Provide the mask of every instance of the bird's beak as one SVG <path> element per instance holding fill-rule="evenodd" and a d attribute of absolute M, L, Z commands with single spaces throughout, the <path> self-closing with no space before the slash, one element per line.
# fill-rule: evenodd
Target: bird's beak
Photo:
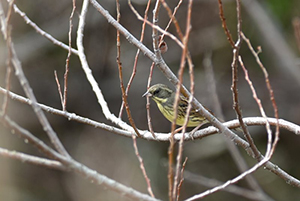
<path fill-rule="evenodd" d="M 150 91 L 148 91 L 141 96 L 143 97 L 148 96 L 149 97 L 152 95 L 148 92 Z"/>

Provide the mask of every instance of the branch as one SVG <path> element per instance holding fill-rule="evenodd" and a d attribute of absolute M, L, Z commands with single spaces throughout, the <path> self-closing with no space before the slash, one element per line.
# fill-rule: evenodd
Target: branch
<path fill-rule="evenodd" d="M 212 61 L 212 54 L 209 52 L 204 56 L 203 63 L 207 80 L 208 91 L 210 92 L 212 102 L 214 107 L 213 111 L 215 112 L 216 116 L 220 117 L 221 119 L 225 119 L 221 106 L 221 105 L 217 91 L 215 75 L 214 73 Z M 245 171 L 249 168 L 244 158 L 241 154 L 240 151 L 236 145 L 231 141 L 225 138 L 225 142 L 230 153 L 240 172 L 244 172 Z M 253 175 L 250 175 L 245 178 L 245 180 L 249 185 L 251 188 L 255 190 L 257 194 L 260 194 L 263 198 L 263 196 L 268 197 L 267 196 L 262 189 Z"/>
<path fill-rule="evenodd" d="M 189 57 L 189 66 L 190 86 L 191 96 L 189 97 L 187 110 L 186 111 L 186 115 L 182 131 L 182 136 L 178 145 L 178 150 L 175 174 L 173 188 L 173 198 L 174 200 L 178 200 L 180 191 L 178 191 L 180 182 L 182 157 L 183 153 L 184 133 L 186 132 L 186 128 L 190 117 L 190 112 L 192 108 L 192 104 L 191 103 L 192 99 L 194 96 L 194 74 L 193 69 L 194 67 L 191 60 L 189 56 L 188 46 L 189 38 L 191 30 L 191 19 L 192 5 L 193 1 L 189 0 L 188 7 L 187 17 L 186 22 L 186 27 L 185 34 L 183 37 L 183 41 L 184 47 L 182 51 L 182 53 L 180 67 L 178 74 L 180 82 L 177 86 L 177 91 L 175 99 L 175 103 L 178 104 L 179 102 L 180 90 L 180 86 L 183 80 L 183 71 L 185 67 L 185 59 Z M 175 129 L 175 124 L 177 116 L 175 116 L 174 120 L 172 123 L 172 129 Z M 177 104 L 174 108 L 175 113 L 176 113 L 178 105 Z M 176 98 L 178 98 L 177 100 L 176 102 Z"/>
<path fill-rule="evenodd" d="M 0 147 L 0 154 L 1 156 L 14 159 L 19 160 L 26 163 L 42 166 L 49 168 L 55 169 L 63 171 L 69 171 L 69 169 L 68 169 L 59 162 L 54 160 L 51 160 L 34 156 L 14 151 L 10 151 L 6 149 Z"/>
<path fill-rule="evenodd" d="M 52 114 L 62 116 L 68 119 L 92 126 L 96 128 L 100 128 L 116 134 L 121 135 L 127 137 L 131 137 L 132 133 L 121 129 L 91 120 L 87 118 L 82 117 L 75 114 L 66 112 L 56 109 L 50 107 L 42 104 L 38 104 L 42 109 Z M 289 184 L 300 188 L 300 181 L 285 172 L 276 165 L 270 162 L 265 163 L 265 167 L 278 176 L 284 180 Z M 171 134 L 169 133 L 156 133 L 155 139 L 152 135 L 150 131 L 140 131 L 143 139 L 168 142 Z M 297 125 L 283 119 L 279 119 L 278 121 L 280 128 L 285 129 L 296 134 L 296 135 L 300 135 L 300 126 Z M 200 139 L 217 133 L 218 129 L 212 126 L 196 131 L 193 136 L 193 139 Z M 243 119 L 243 120 L 247 126 L 262 125 L 266 125 L 266 119 L 261 117 L 248 117 Z M 232 139 L 233 142 L 240 146 L 244 148 L 251 157 L 251 153 L 249 150 L 249 144 L 238 136 L 236 134 Z M 21 96 L 15 94 L 9 91 L 9 97 L 15 100 L 17 100 L 27 105 L 31 105 L 31 101 Z M 239 127 L 239 120 L 231 120 L 223 124 L 229 128 L 235 128 Z M 276 126 L 277 122 L 276 118 L 268 118 L 267 120 L 272 126 Z M 185 133 L 185 141 L 193 140 L 190 133 Z M 175 134 L 174 139 L 178 141 L 182 138 L 182 134 Z M 6 90 L 0 87 L 0 93 L 5 94 Z"/>
<path fill-rule="evenodd" d="M 77 115 L 74 113 L 67 112 L 44 105 L 45 104 L 38 103 L 42 110 L 46 111 L 46 112 L 64 117 L 70 121 L 76 121 L 83 124 L 89 125 L 95 128 L 99 128 L 120 135 L 127 137 L 131 137 L 132 132 L 124 130 L 111 126 Z M 155 133 L 158 138 L 154 138 L 150 132 L 145 130 L 139 130 L 140 133 L 142 133 L 142 137 L 143 139 L 159 141 L 168 141 L 171 133 Z M 297 135 L 300 135 L 300 126 L 288 121 L 283 119 L 279 119 L 279 124 L 280 128 L 287 130 Z M 262 117 L 244 117 L 243 120 L 247 126 L 264 126 L 267 120 Z M 212 126 L 199 130 L 194 133 L 194 138 L 196 139 L 201 138 L 212 135 L 217 133 L 218 129 Z M 28 99 L 14 93 L 10 91 L 8 94 L 9 98 L 31 106 L 32 102 Z M 238 120 L 233 120 L 222 123 L 223 125 L 231 129 L 237 128 L 240 126 Z M 271 126 L 276 126 L 276 118 L 269 118 L 267 119 Z M 190 133 L 185 133 L 185 140 L 187 141 L 192 140 Z M 8 92 L 4 88 L 0 87 L 0 93 L 4 94 Z M 175 140 L 180 140 L 182 134 L 175 134 Z M 236 136 L 234 142 L 239 144 L 241 141 L 236 140 L 240 137 Z"/>
<path fill-rule="evenodd" d="M 43 30 L 39 27 L 32 21 L 30 19 L 24 12 L 22 12 L 14 3 L 13 7 L 15 12 L 21 16 L 27 24 L 31 26 L 36 32 L 43 36 L 55 45 L 56 45 L 68 51 L 71 50 L 72 53 L 76 55 L 78 55 L 78 51 L 76 49 L 72 48 L 70 49 L 70 47 L 67 45 L 56 39 L 48 33 Z"/>
<path fill-rule="evenodd" d="M 262 193 L 255 191 L 250 190 L 240 187 L 236 185 L 232 185 L 225 188 L 221 190 L 224 191 L 229 192 L 231 193 L 248 199 L 253 200 L 269 201 L 273 201 L 273 199 L 269 197 L 266 197 L 266 195 Z M 184 176 L 184 177 L 187 182 L 191 182 L 197 184 L 207 187 L 212 188 L 218 185 L 220 185 L 223 183 L 222 182 L 215 179 L 210 179 L 200 175 L 187 171 L 185 171 Z"/>
<path fill-rule="evenodd" d="M 89 66 L 84 52 L 83 41 L 83 32 L 85 23 L 85 19 L 87 11 L 88 5 L 88 1 L 84 0 L 83 5 L 79 20 L 78 28 L 77 33 L 77 37 L 76 41 L 78 49 L 78 53 L 81 64 L 87 79 L 89 82 L 95 94 L 102 109 L 102 111 L 106 118 L 117 125 L 126 130 L 134 133 L 134 129 L 129 125 L 120 119 L 115 116 L 115 115 L 111 113 L 105 100 L 100 88 L 99 87 L 97 82 L 93 76 L 92 71 Z"/>
<path fill-rule="evenodd" d="M 12 62 L 14 69 L 15 67 L 15 73 L 18 78 L 21 85 L 27 97 L 31 100 L 32 104 L 31 105 L 40 123 L 43 127 L 43 129 L 47 134 L 51 141 L 51 142 L 59 152 L 68 157 L 70 157 L 68 153 L 65 149 L 58 137 L 57 135 L 52 128 L 45 115 L 37 103 L 37 101 L 32 89 L 24 73 L 22 68 L 21 63 L 18 58 L 12 41 L 8 40 L 8 48 L 11 53 L 11 64 Z M 1 23 L 2 29 L 2 30 L 6 30 L 8 29 L 7 24 L 5 24 Z M 11 37 L 5 34 L 4 33 L 4 37 L 6 35 L 5 39 L 9 39 Z M 1 12 L 5 13 L 1 10 L 0 11 Z M 2 9 L 2 6 L 0 8 L 1 9 Z"/>
<path fill-rule="evenodd" d="M 62 170 L 70 170 L 97 184 L 105 187 L 111 190 L 115 191 L 123 196 L 136 200 L 140 200 L 157 201 L 157 200 L 145 194 L 139 192 L 105 176 L 96 172 L 96 171 L 91 169 L 69 157 L 66 157 L 56 152 L 48 146 L 38 139 L 31 133 L 10 120 L 7 120 L 8 117 L 5 117 L 5 123 L 18 132 L 20 135 L 26 139 L 29 139 L 29 142 L 33 144 L 39 148 L 48 155 L 50 155 L 56 160 L 60 162 L 63 166 Z M 35 158 L 25 156 L 25 158 L 23 157 L 19 154 L 15 155 L 9 152 L 6 156 L 10 156 L 17 159 L 23 161 L 27 159 L 31 162 L 36 161 Z M 42 161 L 35 163 L 41 165 Z M 58 167 L 58 164 L 56 164 L 52 167 Z M 42 165 L 49 164 L 48 161 Z"/>
<path fill-rule="evenodd" d="M 265 44 L 268 48 L 272 57 L 272 59 L 278 68 L 280 68 L 282 73 L 287 73 L 288 77 L 292 79 L 296 83 L 300 86 L 300 81 L 299 77 L 300 71 L 296 64 L 296 60 L 297 56 L 296 55 L 289 46 L 279 29 L 276 27 L 278 27 L 271 16 L 269 16 L 267 11 L 261 6 L 260 1 L 254 0 L 249 0 L 247 1 L 241 1 L 245 10 L 249 16 L 253 21 L 256 30 L 258 30 L 261 41 Z"/>

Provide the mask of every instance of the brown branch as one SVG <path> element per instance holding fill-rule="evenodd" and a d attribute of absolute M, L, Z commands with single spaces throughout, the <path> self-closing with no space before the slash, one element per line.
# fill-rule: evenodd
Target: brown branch
<path fill-rule="evenodd" d="M 126 96 L 128 96 L 128 93 L 134 78 L 136 74 L 137 68 L 138 58 L 140 53 L 140 49 L 138 49 L 136 53 L 133 68 L 132 73 L 128 82 L 125 93 L 126 93 Z M 144 37 L 144 35 L 146 24 L 145 20 L 142 25 L 141 35 L 140 37 L 140 41 L 142 44 Z M 149 7 L 150 9 L 151 0 L 148 0 L 148 2 L 145 10 L 144 19 L 146 20 L 148 15 Z M 119 114 L 119 118 L 121 118 L 123 111 L 124 107 L 124 103 L 122 100 L 122 105 L 121 105 Z M 128 0 L 128 4 L 132 7 L 131 2 L 132 1 Z"/>
<path fill-rule="evenodd" d="M 181 0 L 179 1 L 177 5 L 174 9 L 173 14 L 172 12 L 168 5 L 165 1 L 166 0 L 159 0 L 163 3 L 162 4 L 166 10 L 168 14 L 170 19 L 167 26 L 166 25 L 165 31 L 167 31 L 171 23 L 173 22 L 174 26 L 175 24 L 176 31 L 181 41 L 184 37 L 177 20 L 175 16 L 176 13 L 183 1 Z M 165 34 L 163 34 L 161 39 L 163 40 Z"/>
<path fill-rule="evenodd" d="M 204 57 L 203 61 L 203 65 L 204 67 L 207 80 L 208 91 L 209 91 L 211 96 L 212 104 L 214 107 L 214 111 L 216 115 L 217 116 L 224 120 L 225 120 L 225 118 L 223 114 L 219 97 L 217 92 L 216 81 L 211 58 L 212 57 L 211 53 L 207 53 Z M 249 168 L 245 160 L 241 154 L 239 149 L 238 148 L 233 142 L 228 140 L 229 139 L 225 139 L 225 142 L 230 153 L 240 172 L 244 172 L 245 171 Z M 262 189 L 253 175 L 248 175 L 245 179 L 249 186 L 263 196 L 263 194 L 266 198 L 267 196 Z"/>
<path fill-rule="evenodd" d="M 135 8 L 130 4 L 129 4 L 131 9 L 138 19 L 139 20 L 140 20 L 147 23 L 149 25 L 154 29 L 155 29 L 165 35 L 170 37 L 173 40 L 182 48 L 183 48 L 183 45 L 181 41 L 176 37 L 172 34 L 171 33 L 166 31 L 160 27 L 155 23 L 151 23 L 150 21 L 146 20 L 143 19 L 145 18 L 142 18 Z M 94 4 L 94 0 L 90 0 L 92 4 L 93 2 Z M 94 5 L 96 5 L 95 3 Z"/>
<path fill-rule="evenodd" d="M 150 196 L 154 198 L 155 197 L 153 193 L 150 180 L 148 176 L 147 175 L 143 160 L 143 159 L 140 155 L 138 149 L 136 140 L 136 136 L 132 135 L 134 150 L 135 150 L 135 154 L 137 157 L 139 161 L 141 170 L 142 170 L 142 172 L 147 184 L 147 189 L 150 195 Z"/>
<path fill-rule="evenodd" d="M 223 5 L 222 0 L 218 0 L 219 8 L 219 15 L 222 22 L 222 26 L 224 30 L 227 37 L 227 39 L 229 42 L 232 48 L 235 48 L 235 44 L 233 40 L 230 32 L 227 26 L 226 20 L 224 16 Z"/>
<path fill-rule="evenodd" d="M 238 77 L 238 60 L 240 48 L 242 42 L 241 33 L 242 35 L 241 28 L 241 12 L 240 1 L 236 0 L 237 6 L 236 4 L 237 14 L 237 19 L 238 23 L 237 24 L 237 28 L 238 40 L 233 51 L 233 60 L 231 65 L 232 69 L 232 85 L 231 87 L 233 99 L 233 107 L 236 113 L 237 118 L 239 121 L 245 137 L 249 143 L 252 151 L 256 159 L 261 160 L 259 151 L 256 146 L 246 126 L 243 121 L 243 117 L 239 102 L 238 91 L 237 87 Z"/>
<path fill-rule="evenodd" d="M 76 7 L 76 0 L 72 0 L 73 5 L 71 6 L 73 7 L 71 13 L 69 20 L 69 34 L 68 32 L 69 44 L 68 55 L 67 55 L 65 68 L 64 81 L 64 88 L 63 105 L 63 111 L 66 111 L 67 100 L 68 82 L 69 64 L 70 59 L 72 52 L 72 34 L 73 22 L 73 18 Z"/>
<path fill-rule="evenodd" d="M 129 108 L 127 100 L 127 96 L 123 82 L 122 64 L 121 64 L 120 60 L 121 56 L 121 51 L 120 34 L 118 30 L 117 31 L 117 61 L 119 72 L 119 76 L 122 93 L 123 102 L 125 106 L 129 121 L 130 121 L 131 125 L 134 129 L 136 133 L 140 138 L 141 136 L 138 130 L 137 129 L 132 118 L 130 109 Z M 135 152 L 136 155 L 139 161 L 142 172 L 147 184 L 147 189 L 149 193 L 153 199 L 155 197 L 153 193 L 151 185 L 150 180 L 147 175 L 143 161 L 143 160 L 139 153 L 136 141 L 136 136 L 134 135 L 132 135 L 133 144 Z M 120 7 L 119 0 L 116 0 L 117 14 L 117 21 L 120 22 L 120 18 L 121 16 L 120 11 Z"/>
<path fill-rule="evenodd" d="M 279 118 L 277 105 L 275 99 L 273 90 L 271 85 L 270 82 L 268 73 L 266 69 L 260 60 L 258 53 L 255 52 L 253 48 L 249 39 L 248 40 L 242 32 L 241 35 L 246 42 L 248 46 L 249 50 L 250 49 L 256 60 L 256 61 L 263 72 L 268 91 L 269 91 L 270 100 L 271 100 L 274 111 L 274 115 L 277 120 L 277 122 L 275 134 L 275 138 L 272 146 L 272 150 L 270 150 L 270 155 L 272 155 L 274 153 L 276 145 L 279 139 L 279 124 L 278 120 Z M 267 123 L 266 126 L 269 136 L 269 143 L 271 144 L 272 135 L 271 134 L 272 132 Z M 266 115 L 265 116 L 266 118 Z"/>
<path fill-rule="evenodd" d="M 181 178 L 177 188 L 177 195 L 178 195 L 176 200 L 179 201 L 180 193 L 181 189 L 184 179 L 184 173 L 186 165 L 188 158 L 186 157 L 184 161 L 181 169 L 181 173 L 180 178 Z"/>
<path fill-rule="evenodd" d="M 148 96 L 146 96 L 147 104 L 146 102 L 147 116 L 148 127 L 150 132 L 154 138 L 156 138 L 152 125 L 151 121 L 150 110 L 150 97 Z M 148 75 L 147 91 L 150 88 L 152 76 L 153 75 L 153 71 L 155 64 L 154 62 L 153 62 L 150 68 L 149 77 Z"/>
<path fill-rule="evenodd" d="M 254 154 L 253 157 L 259 160 L 261 160 L 260 158 L 261 156 L 258 149 L 257 148 L 243 120 L 242 112 L 240 108 L 238 95 L 237 82 L 238 78 L 237 77 L 237 71 L 238 62 L 239 48 L 233 50 L 233 61 L 231 67 L 232 65 L 232 84 L 231 88 L 233 97 L 233 107 L 236 113 L 237 118 L 239 121 L 245 137 L 249 143 L 251 149 L 253 154 Z M 237 46 L 238 47 L 241 45 Z"/>
<path fill-rule="evenodd" d="M 64 99 L 62 94 L 61 87 L 57 74 L 56 70 L 54 71 L 55 79 L 58 89 L 58 92 L 59 94 L 62 107 L 63 111 L 64 109 L 63 110 L 64 106 Z"/>
<path fill-rule="evenodd" d="M 189 67 L 190 83 L 190 88 L 191 96 L 189 97 L 188 106 L 186 113 L 185 121 L 183 126 L 182 133 L 182 137 L 180 141 L 178 146 L 178 150 L 176 168 L 174 180 L 173 193 L 173 200 L 177 200 L 179 196 L 178 191 L 178 183 L 180 183 L 180 175 L 182 159 L 183 150 L 184 136 L 185 131 L 186 133 L 186 128 L 189 120 L 190 112 L 192 108 L 192 104 L 191 104 L 194 94 L 194 78 L 193 67 L 194 67 L 191 61 L 190 56 L 189 58 Z M 187 17 L 185 34 L 183 38 L 183 42 L 184 46 L 182 53 L 180 68 L 178 74 L 179 79 L 179 83 L 177 87 L 176 95 L 179 99 L 181 85 L 183 78 L 183 72 L 185 65 L 185 60 L 187 56 L 188 58 L 188 44 L 191 28 L 191 19 L 192 5 L 193 1 L 189 0 Z M 173 120 L 172 130 L 176 120 L 177 116 L 175 115 L 174 122 Z M 174 112 L 178 111 L 177 109 L 178 105 L 177 104 L 174 108 Z M 175 98 L 175 103 L 179 104 L 178 103 L 178 99 L 176 103 L 176 96 Z"/>
<path fill-rule="evenodd" d="M 136 134 L 140 137 L 142 137 L 141 136 L 138 130 L 135 125 L 134 121 L 132 117 L 128 102 L 123 81 L 123 77 L 122 66 L 120 59 L 121 59 L 121 52 L 120 33 L 118 29 L 117 32 L 117 59 L 116 59 L 119 71 L 119 75 L 120 85 L 122 93 L 122 99 L 124 103 L 126 110 L 128 118 L 128 119 Z M 117 19 L 118 23 L 120 19 L 120 9 L 119 5 L 118 0 L 117 1 Z"/>

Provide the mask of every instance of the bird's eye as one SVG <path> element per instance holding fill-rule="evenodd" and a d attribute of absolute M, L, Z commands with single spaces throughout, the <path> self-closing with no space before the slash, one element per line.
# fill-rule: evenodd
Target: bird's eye
<path fill-rule="evenodd" d="M 155 95 L 159 93 L 160 91 L 159 87 L 158 89 L 156 89 L 153 93 L 153 95 Z"/>

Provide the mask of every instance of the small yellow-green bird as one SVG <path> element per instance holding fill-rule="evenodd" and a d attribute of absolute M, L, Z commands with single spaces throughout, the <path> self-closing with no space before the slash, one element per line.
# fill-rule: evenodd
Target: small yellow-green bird
<path fill-rule="evenodd" d="M 148 89 L 148 91 L 142 96 L 148 96 L 152 98 L 156 103 L 161 113 L 171 122 L 173 122 L 174 118 L 174 113 L 173 106 L 175 98 L 175 92 L 163 84 L 156 84 L 152 86 Z M 199 128 L 200 127 L 204 124 L 209 123 L 209 122 L 206 118 L 202 116 L 193 108 L 192 108 L 190 112 L 189 118 L 188 122 L 187 127 L 195 127 Z M 184 96 L 180 95 L 180 98 L 178 106 L 178 113 L 176 121 L 176 125 L 181 126 L 183 126 L 185 120 L 188 103 L 187 99 Z"/>

